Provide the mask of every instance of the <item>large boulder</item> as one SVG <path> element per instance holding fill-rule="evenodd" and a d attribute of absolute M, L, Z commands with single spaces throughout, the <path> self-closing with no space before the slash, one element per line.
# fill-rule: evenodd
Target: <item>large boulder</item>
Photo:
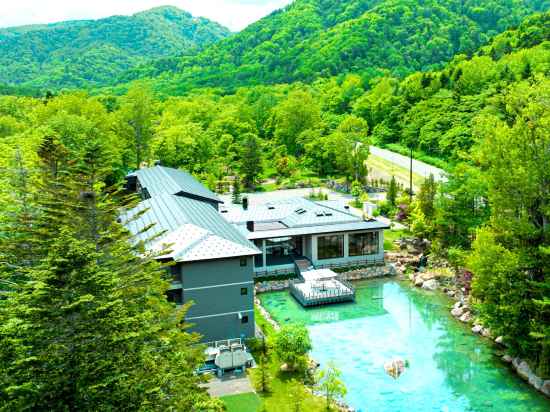
<path fill-rule="evenodd" d="M 428 290 L 432 290 L 432 291 L 437 289 L 439 285 L 436 279 L 431 279 L 424 282 L 423 281 L 422 288 Z"/>
<path fill-rule="evenodd" d="M 544 380 L 536 375 L 532 372 L 531 372 L 528 379 L 529 383 L 538 390 L 541 390 L 543 383 L 544 385 Z"/>
<path fill-rule="evenodd" d="M 550 380 L 545 380 L 547 381 L 544 381 L 540 389 L 541 392 L 547 396 L 550 397 Z"/>
<path fill-rule="evenodd" d="M 470 312 L 466 312 L 458 319 L 461 321 L 465 323 L 467 323 L 471 321 L 472 319 L 472 317 Z"/>
<path fill-rule="evenodd" d="M 481 335 L 484 337 L 489 338 L 491 337 L 491 332 L 489 328 L 487 328 L 483 327 L 481 331 Z"/>
<path fill-rule="evenodd" d="M 463 312 L 463 311 L 462 307 L 455 307 L 451 310 L 451 314 L 455 317 L 459 317 L 462 316 Z"/>
<path fill-rule="evenodd" d="M 424 282 L 422 278 L 419 276 L 418 276 L 415 278 L 414 285 L 418 287 L 422 287 Z"/>
<path fill-rule="evenodd" d="M 507 363 L 512 363 L 513 361 L 513 359 L 510 355 L 506 354 L 502 357 L 502 360 Z"/>
<path fill-rule="evenodd" d="M 524 380 L 529 381 L 529 379 L 532 373 L 529 366 L 526 361 L 521 361 L 517 367 L 516 368 L 518 375 L 524 379 Z"/>
<path fill-rule="evenodd" d="M 498 343 L 496 344 L 502 345 L 503 343 L 503 336 L 499 336 L 495 339 L 495 343 Z"/>
<path fill-rule="evenodd" d="M 471 330 L 472 330 L 472 332 L 477 334 L 481 333 L 481 332 L 483 328 L 484 327 L 478 324 L 477 324 L 473 326 Z"/>

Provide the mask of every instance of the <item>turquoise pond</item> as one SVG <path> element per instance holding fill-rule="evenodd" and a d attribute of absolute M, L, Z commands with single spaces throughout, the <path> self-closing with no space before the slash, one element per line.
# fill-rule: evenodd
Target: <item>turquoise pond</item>
<path fill-rule="evenodd" d="M 464 411 L 485 412 L 550 412 L 550 401 L 522 381 L 500 360 L 490 342 L 472 334 L 469 329 L 452 318 L 449 313 L 451 303 L 445 296 L 412 288 L 405 283 L 375 280 L 357 283 L 357 301 L 352 303 L 305 309 L 295 302 L 287 291 L 260 294 L 261 303 L 279 323 L 300 322 L 308 327 L 313 344 L 312 357 L 323 365 L 332 360 L 342 372 L 348 392 L 345 401 L 359 412 L 423 412 L 427 411 L 460 412 Z M 387 376 L 383 364 L 396 357 L 408 360 L 411 366 L 397 379 Z"/>

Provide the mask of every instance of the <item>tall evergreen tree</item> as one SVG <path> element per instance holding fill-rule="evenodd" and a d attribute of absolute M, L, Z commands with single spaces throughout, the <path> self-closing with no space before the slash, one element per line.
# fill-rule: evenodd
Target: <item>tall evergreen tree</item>
<path fill-rule="evenodd" d="M 186 332 L 187 325 L 182 321 L 186 308 L 178 310 L 166 300 L 165 293 L 169 283 L 162 278 L 165 272 L 152 256 L 145 254 L 139 245 L 133 246 L 129 232 L 116 220 L 121 206 L 112 199 L 120 195 L 106 189 L 102 176 L 101 146 L 91 141 L 80 160 L 58 155 L 64 149 L 52 139 L 47 139 L 41 147 L 42 182 L 34 204 L 32 234 L 38 246 L 38 260 L 24 270 L 25 280 L 6 296 L 0 308 L 0 410 L 69 411 L 123 410 L 220 410 L 219 402 L 211 400 L 203 389 L 198 386 L 202 381 L 194 372 L 202 360 L 202 352 L 196 335 Z"/>
<path fill-rule="evenodd" d="M 396 204 L 397 197 L 398 193 L 398 188 L 395 176 L 392 176 L 387 192 L 386 197 L 387 201 L 393 206 L 397 205 Z"/>
<path fill-rule="evenodd" d="M 262 160 L 259 140 L 253 133 L 248 133 L 244 139 L 241 151 L 240 170 L 244 178 L 243 181 L 245 187 L 254 188 L 259 176 L 262 171 Z"/>
<path fill-rule="evenodd" d="M 419 192 L 417 196 L 417 200 L 419 204 L 420 209 L 426 218 L 429 220 L 433 219 L 435 212 L 434 202 L 437 192 L 437 184 L 435 181 L 433 174 L 430 174 L 429 178 L 425 180 L 422 184 Z"/>
<path fill-rule="evenodd" d="M 131 87 L 124 99 L 122 105 L 120 112 L 122 129 L 121 131 L 123 135 L 127 136 L 129 146 L 135 160 L 135 167 L 139 168 L 142 162 L 148 160 L 152 135 L 152 130 L 154 111 L 154 103 L 151 89 L 145 83 L 138 83 Z M 131 158 L 126 160 L 131 162 Z"/>

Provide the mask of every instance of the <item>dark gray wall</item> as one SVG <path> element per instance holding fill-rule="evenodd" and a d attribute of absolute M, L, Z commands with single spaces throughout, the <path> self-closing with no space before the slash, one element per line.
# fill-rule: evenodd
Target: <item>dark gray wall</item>
<path fill-rule="evenodd" d="M 218 340 L 232 338 L 254 336 L 254 316 L 253 312 L 254 302 L 253 263 L 252 257 L 246 257 L 246 266 L 240 266 L 241 259 L 237 258 L 187 263 L 180 266 L 183 288 L 184 302 L 194 301 L 193 305 L 186 314 L 186 319 L 195 325 L 192 330 L 201 333 L 204 341 Z M 248 316 L 248 323 L 242 323 L 238 313 L 242 316 Z M 247 294 L 241 296 L 241 288 L 246 288 Z"/>

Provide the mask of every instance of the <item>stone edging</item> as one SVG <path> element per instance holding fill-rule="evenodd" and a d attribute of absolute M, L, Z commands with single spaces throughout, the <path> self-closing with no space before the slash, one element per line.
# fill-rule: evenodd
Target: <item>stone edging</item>
<path fill-rule="evenodd" d="M 536 389 L 548 397 L 550 397 L 550 380 L 544 380 L 536 375 L 530 368 L 527 362 L 519 358 L 513 358 L 509 355 L 503 355 L 502 360 L 512 366 L 518 375 Z M 472 323 L 473 317 L 466 298 L 459 291 L 449 290 L 444 290 L 447 295 L 456 301 L 451 310 L 452 316 L 464 323 Z M 408 278 L 414 286 L 429 290 L 435 290 L 439 288 L 439 282 L 427 272 L 423 273 L 412 273 Z M 474 322 L 471 329 L 472 333 L 480 335 L 486 338 L 493 339 L 490 330 L 482 325 L 478 322 Z M 500 345 L 504 345 L 503 336 L 499 336 L 493 341 Z M 398 272 L 402 272 L 404 265 L 398 268 Z"/>
<path fill-rule="evenodd" d="M 373 266 L 351 270 L 346 272 L 339 273 L 338 278 L 347 281 L 354 281 L 377 278 L 388 276 L 394 276 L 398 273 L 394 264 L 387 264 L 383 266 Z M 256 293 L 261 293 L 285 290 L 290 287 L 290 282 L 287 278 L 286 280 L 280 280 L 260 281 L 255 286 Z"/>
<path fill-rule="evenodd" d="M 269 323 L 273 326 L 276 331 L 279 331 L 281 328 L 277 321 L 275 321 L 269 313 L 261 304 L 260 300 L 257 298 L 255 298 L 254 301 L 258 308 L 260 312 Z M 342 412 L 354 412 L 354 409 L 351 408 L 342 401 L 335 401 L 335 403 Z M 317 369 L 320 364 L 308 355 L 309 361 L 309 368 L 314 370 Z M 316 396 L 320 395 L 306 385 L 304 385 L 305 389 L 309 391 Z"/>

